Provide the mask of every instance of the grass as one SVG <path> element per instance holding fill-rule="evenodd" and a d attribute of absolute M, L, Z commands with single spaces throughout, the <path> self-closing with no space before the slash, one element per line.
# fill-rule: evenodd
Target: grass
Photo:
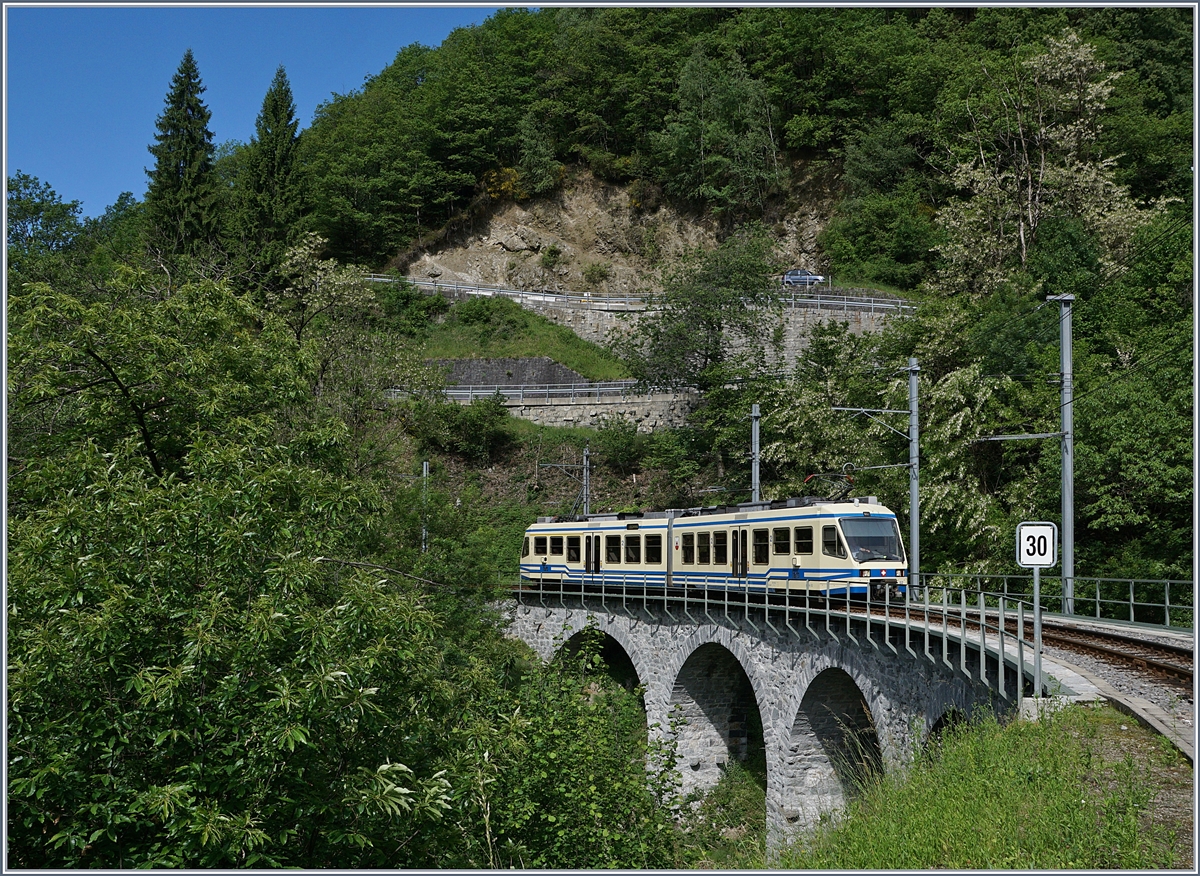
<path fill-rule="evenodd" d="M 881 778 L 851 805 L 844 816 L 784 851 L 775 866 L 810 869 L 1037 869 L 1162 868 L 1186 864 L 1189 825 L 1153 818 L 1151 805 L 1163 790 L 1148 778 L 1179 770 L 1179 755 L 1159 744 L 1153 734 L 1111 709 L 1072 706 L 1037 723 L 1013 722 L 1002 725 L 993 718 L 952 728 L 918 757 L 906 774 Z"/>
<path fill-rule="evenodd" d="M 524 309 L 514 302 L 500 297 L 474 299 L 454 305 L 445 319 L 429 328 L 421 350 L 421 357 L 429 359 L 513 358 L 548 357 L 590 380 L 603 381 L 629 378 L 630 372 L 624 363 L 600 345 L 582 339 L 570 329 Z"/>
<path fill-rule="evenodd" d="M 1191 869 L 1193 782 L 1191 767 L 1167 741 L 1109 707 L 1071 706 L 1036 723 L 985 719 L 952 727 L 917 757 L 905 772 L 873 779 L 843 812 L 768 860 L 763 844 L 765 766 L 732 764 L 721 781 L 681 823 L 681 865 L 695 868 L 857 870 L 988 869 Z"/>

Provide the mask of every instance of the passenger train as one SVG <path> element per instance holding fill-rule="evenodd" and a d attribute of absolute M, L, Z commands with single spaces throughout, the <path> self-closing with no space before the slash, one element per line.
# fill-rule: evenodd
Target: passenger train
<path fill-rule="evenodd" d="M 882 595 L 885 588 L 902 595 L 907 584 L 907 561 L 895 514 L 871 496 L 838 501 L 809 497 L 713 507 L 655 512 L 594 514 L 579 518 L 542 517 L 525 531 L 520 567 L 522 582 L 581 585 L 616 584 L 652 588 L 702 588 L 831 596 Z"/>

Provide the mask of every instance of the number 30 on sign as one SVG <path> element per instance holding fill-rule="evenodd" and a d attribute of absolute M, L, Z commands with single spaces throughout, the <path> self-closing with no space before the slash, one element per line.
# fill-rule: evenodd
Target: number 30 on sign
<path fill-rule="evenodd" d="M 1057 564 L 1058 527 L 1054 522 L 1023 522 L 1018 525 L 1016 543 L 1017 563 L 1021 568 L 1047 568 Z"/>

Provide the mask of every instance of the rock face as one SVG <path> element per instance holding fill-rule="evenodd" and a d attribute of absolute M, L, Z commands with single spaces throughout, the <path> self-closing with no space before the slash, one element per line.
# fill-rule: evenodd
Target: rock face
<path fill-rule="evenodd" d="M 632 201 L 628 188 L 600 181 L 586 171 L 576 171 L 559 190 L 549 196 L 499 206 L 480 228 L 412 261 L 406 272 L 411 276 L 533 290 L 587 292 L 597 295 L 639 295 L 657 291 L 662 267 L 676 264 L 682 253 L 699 247 L 710 248 L 718 243 L 718 227 L 711 218 L 687 216 L 664 204 L 647 211 Z M 797 184 L 810 195 L 796 201 L 771 228 L 780 258 L 791 266 L 818 268 L 815 237 L 833 209 L 834 197 L 820 175 L 797 172 Z"/>

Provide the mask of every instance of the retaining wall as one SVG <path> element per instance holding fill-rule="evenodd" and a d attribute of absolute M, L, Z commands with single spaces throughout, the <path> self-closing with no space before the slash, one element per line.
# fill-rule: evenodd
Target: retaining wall
<path fill-rule="evenodd" d="M 699 397 L 694 391 L 675 394 L 666 393 L 638 396 L 614 395 L 584 400 L 556 399 L 542 400 L 532 403 L 513 400 L 506 403 L 508 408 L 513 415 L 542 425 L 598 428 L 606 419 L 620 418 L 633 422 L 641 433 L 650 433 L 660 428 L 682 426 Z"/>

